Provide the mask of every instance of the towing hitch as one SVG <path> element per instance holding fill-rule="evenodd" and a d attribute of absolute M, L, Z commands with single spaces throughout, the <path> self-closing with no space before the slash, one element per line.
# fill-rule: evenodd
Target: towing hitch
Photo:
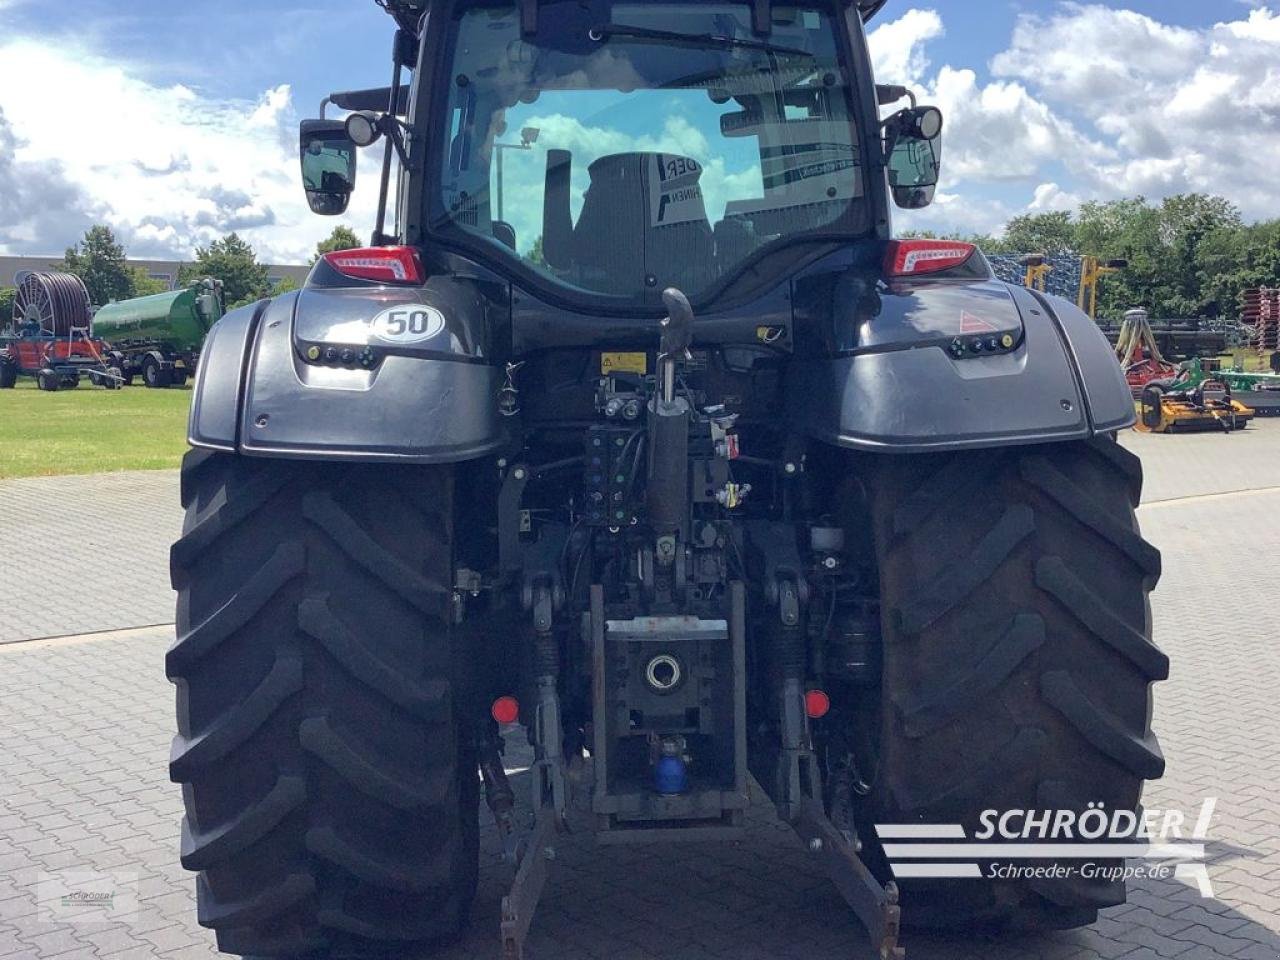
<path fill-rule="evenodd" d="M 905 949 L 899 945 L 901 917 L 897 885 L 892 881 L 882 886 L 859 857 L 857 842 L 851 840 L 831 822 L 817 802 L 808 799 L 799 805 L 798 816 L 792 825 L 811 853 L 820 857 L 827 874 L 867 931 L 879 960 L 905 960 Z"/>
<path fill-rule="evenodd" d="M 510 891 L 503 898 L 501 908 L 501 928 L 502 960 L 521 960 L 525 941 L 546 881 L 549 862 L 555 858 L 555 851 L 551 843 L 556 832 L 557 817 L 551 809 L 545 807 L 538 811 L 533 830 L 523 845 L 523 850 Z"/>

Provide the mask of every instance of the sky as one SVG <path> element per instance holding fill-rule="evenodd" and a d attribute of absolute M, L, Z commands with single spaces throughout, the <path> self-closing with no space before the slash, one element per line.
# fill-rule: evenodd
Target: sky
<path fill-rule="evenodd" d="M 190 258 L 195 248 L 236 229 L 270 262 L 304 262 L 338 221 L 368 235 L 376 196 L 373 154 L 367 154 L 352 210 L 339 221 L 310 215 L 299 185 L 295 129 L 329 91 L 383 85 L 389 77 L 391 22 L 370 0 L 316 0 L 267 4 L 245 0 L 131 0 L 81 0 L 75 4 L 0 0 L 0 253 L 58 255 L 93 223 L 108 222 L 134 257 Z M 990 233 L 1020 213 L 1076 208 L 1081 202 L 1141 194 L 1153 199 L 1190 191 L 1223 193 L 1251 219 L 1280 217 L 1280 179 L 1273 172 L 1280 149 L 1280 0 L 1137 0 L 1103 3 L 1057 0 L 893 0 L 872 24 L 870 39 L 879 82 L 907 83 L 945 112 L 943 180 L 933 208 L 896 217 L 897 228 Z"/>

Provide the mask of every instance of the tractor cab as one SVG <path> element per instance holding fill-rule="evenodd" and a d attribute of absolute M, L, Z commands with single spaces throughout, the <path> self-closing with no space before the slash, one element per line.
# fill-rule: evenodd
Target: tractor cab
<path fill-rule="evenodd" d="M 336 94 L 327 101 L 353 110 L 344 121 L 321 119 L 303 123 L 301 153 L 304 183 L 314 210 L 327 215 L 343 212 L 355 181 L 355 148 L 387 137 L 382 201 L 386 203 L 393 160 L 401 161 L 396 224 L 389 235 L 380 221 L 375 247 L 385 241 L 456 251 L 555 301 L 596 313 L 660 308 L 662 290 L 676 286 L 696 304 L 713 304 L 749 276 L 777 281 L 796 248 L 887 237 L 889 189 L 901 206 L 920 207 L 931 201 L 939 170 L 941 113 L 914 105 L 881 123 L 879 105 L 911 96 L 903 87 L 874 87 L 861 23 L 880 3 L 594 2 L 501 3 L 456 1 L 401 5 L 395 81 L 387 90 Z M 401 66 L 416 67 L 408 97 L 400 84 Z M 382 110 L 354 109 L 382 101 Z"/>

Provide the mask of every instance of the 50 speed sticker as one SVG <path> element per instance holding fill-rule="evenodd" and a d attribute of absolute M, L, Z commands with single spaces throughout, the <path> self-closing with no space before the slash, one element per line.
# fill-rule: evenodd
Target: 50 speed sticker
<path fill-rule="evenodd" d="M 401 304 L 389 308 L 376 315 L 371 322 L 372 335 L 381 341 L 398 344 L 412 344 L 432 339 L 444 331 L 445 321 L 443 314 L 433 307 L 422 304 Z"/>

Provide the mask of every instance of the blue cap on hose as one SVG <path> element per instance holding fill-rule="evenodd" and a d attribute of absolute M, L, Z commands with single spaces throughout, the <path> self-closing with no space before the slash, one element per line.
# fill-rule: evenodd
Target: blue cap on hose
<path fill-rule="evenodd" d="M 659 758 L 654 766 L 654 785 L 657 792 L 664 795 L 676 795 L 684 793 L 688 787 L 688 776 L 686 764 L 680 756 L 664 755 Z"/>

